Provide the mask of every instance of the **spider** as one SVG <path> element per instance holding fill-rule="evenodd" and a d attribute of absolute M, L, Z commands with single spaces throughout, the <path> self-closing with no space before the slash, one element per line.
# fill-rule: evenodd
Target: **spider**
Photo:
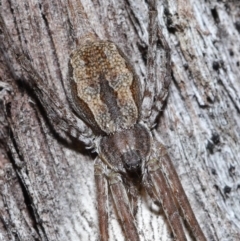
<path fill-rule="evenodd" d="M 99 155 L 95 161 L 95 176 L 97 188 L 98 208 L 100 235 L 102 241 L 108 241 L 108 230 L 106 206 L 107 187 L 106 182 L 110 188 L 127 240 L 138 241 L 139 237 L 129 199 L 134 198 L 134 194 L 128 193 L 125 186 L 132 187 L 132 183 L 141 182 L 151 197 L 162 205 L 175 237 L 179 241 L 187 241 L 180 219 L 177 206 L 179 206 L 196 239 L 202 241 L 206 239 L 194 215 L 173 165 L 164 146 L 155 139 L 153 131 L 149 128 L 154 126 L 156 118 L 167 96 L 171 75 L 169 47 L 156 21 L 157 11 L 150 11 L 150 44 L 155 44 L 158 36 L 167 56 L 166 66 L 167 72 L 162 84 L 162 92 L 154 93 L 151 84 L 155 83 L 151 75 L 151 63 L 154 59 L 154 53 L 148 52 L 148 75 L 151 85 L 147 85 L 143 99 L 140 93 L 140 83 L 134 71 L 123 52 L 113 42 L 86 39 L 79 48 L 72 53 L 69 65 L 71 78 L 67 85 L 69 91 L 68 95 L 73 108 L 80 118 L 86 122 L 99 137 L 95 140 L 96 151 Z"/>
<path fill-rule="evenodd" d="M 201 241 L 207 241 L 197 221 L 172 163 L 163 144 L 157 140 L 154 133 L 156 120 L 168 95 L 168 90 L 171 80 L 170 49 L 157 22 L 157 10 L 153 7 L 149 14 L 149 43 L 147 71 L 147 83 L 142 97 L 141 90 L 141 84 L 126 56 L 113 42 L 99 40 L 90 36 L 84 39 L 78 49 L 71 54 L 69 64 L 69 79 L 64 82 L 65 90 L 70 104 L 75 114 L 66 110 L 54 93 L 48 90 L 40 76 L 25 56 L 21 56 L 18 60 L 31 81 L 29 84 L 46 112 L 50 122 L 58 134 L 66 139 L 77 139 L 83 142 L 88 148 L 92 148 L 98 155 L 94 163 L 97 192 L 100 241 L 108 241 L 108 214 L 106 210 L 106 198 L 109 187 L 119 217 L 123 228 L 126 240 L 136 241 L 140 240 L 134 217 L 135 209 L 131 205 L 131 201 L 137 197 L 135 185 L 141 184 L 146 190 L 155 203 L 161 204 L 175 238 L 180 241 L 187 241 L 181 218 L 180 212 L 186 221 L 195 239 Z M 159 80 L 153 78 L 155 51 L 158 39 L 166 53 L 166 75 L 161 81 L 162 88 L 159 92 L 155 90 Z M 12 50 L 17 53 L 17 49 Z"/>

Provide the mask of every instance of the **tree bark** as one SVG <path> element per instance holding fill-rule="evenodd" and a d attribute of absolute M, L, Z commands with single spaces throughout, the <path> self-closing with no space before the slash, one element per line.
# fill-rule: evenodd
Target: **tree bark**
<path fill-rule="evenodd" d="M 68 57 L 72 50 L 76 48 L 84 35 L 91 33 L 104 40 L 110 40 L 117 44 L 129 58 L 143 84 L 147 84 L 146 75 L 146 58 L 148 46 L 148 3 L 142 0 L 110 1 L 69 0 L 65 1 L 29 0 L 20 1 L 12 0 L 2 0 L 1 4 L 0 59 L 0 140 L 0 240 L 30 240 L 74 241 L 81 240 L 99 241 L 93 166 L 94 154 L 85 150 L 81 143 L 69 144 L 55 133 L 48 121 L 46 113 L 24 81 L 24 76 L 12 49 L 16 48 L 27 56 L 48 85 L 68 107 L 62 83 L 67 78 L 68 68 Z M 239 207 L 240 173 L 240 124 L 239 120 L 240 104 L 239 94 L 240 90 L 240 53 L 239 49 L 240 35 L 240 4 L 236 1 L 196 1 L 169 0 L 158 2 L 158 19 L 171 49 L 173 80 L 171 84 L 167 103 L 157 125 L 158 136 L 166 145 L 196 216 L 208 240 L 231 241 L 240 240 L 240 211 Z M 172 241 L 170 229 L 163 215 L 145 195 L 141 193 L 136 217 L 141 240 L 151 241 L 155 240 Z M 110 241 L 119 241 L 124 239 L 114 208 L 111 204 L 109 225 Z M 162 64 L 158 60 L 157 67 Z M 164 74 L 160 72 L 159 77 Z"/>

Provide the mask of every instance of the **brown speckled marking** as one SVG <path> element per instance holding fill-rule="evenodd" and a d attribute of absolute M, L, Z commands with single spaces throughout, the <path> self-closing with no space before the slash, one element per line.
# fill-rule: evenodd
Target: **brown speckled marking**
<path fill-rule="evenodd" d="M 72 70 L 72 80 L 71 85 L 74 98 L 79 104 L 84 115 L 94 127 L 107 133 L 111 133 L 123 129 L 129 128 L 137 122 L 138 116 L 138 98 L 136 98 L 134 89 L 138 88 L 139 84 L 132 70 L 119 51 L 115 44 L 105 41 L 89 41 L 72 53 L 70 63 Z"/>

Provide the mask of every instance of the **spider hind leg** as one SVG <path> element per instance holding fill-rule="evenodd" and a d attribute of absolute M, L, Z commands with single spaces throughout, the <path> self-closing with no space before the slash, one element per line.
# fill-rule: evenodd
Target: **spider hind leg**
<path fill-rule="evenodd" d="M 149 43 L 147 61 L 147 75 L 144 96 L 142 106 L 142 120 L 151 128 L 155 125 L 156 119 L 159 115 L 163 108 L 163 106 L 168 95 L 168 92 L 171 80 L 171 62 L 170 49 L 168 44 L 166 40 L 158 23 L 157 17 L 158 15 L 156 8 L 152 8 L 156 10 L 149 11 Z M 158 46 L 159 41 L 162 48 L 159 52 Z"/>

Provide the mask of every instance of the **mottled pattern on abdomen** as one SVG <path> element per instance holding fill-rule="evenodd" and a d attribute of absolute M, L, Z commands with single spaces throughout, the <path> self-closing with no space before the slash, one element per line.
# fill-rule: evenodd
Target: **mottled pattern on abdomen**
<path fill-rule="evenodd" d="M 70 61 L 72 69 L 72 82 L 71 87 L 73 88 L 74 96 L 79 105 L 85 106 L 81 110 L 86 118 L 94 119 L 89 121 L 106 133 L 112 133 L 121 129 L 126 129 L 131 127 L 137 122 L 138 116 L 138 105 L 135 94 L 138 91 L 139 85 L 132 70 L 119 51 L 115 44 L 105 41 L 97 41 L 93 42 L 88 42 L 72 53 Z"/>

